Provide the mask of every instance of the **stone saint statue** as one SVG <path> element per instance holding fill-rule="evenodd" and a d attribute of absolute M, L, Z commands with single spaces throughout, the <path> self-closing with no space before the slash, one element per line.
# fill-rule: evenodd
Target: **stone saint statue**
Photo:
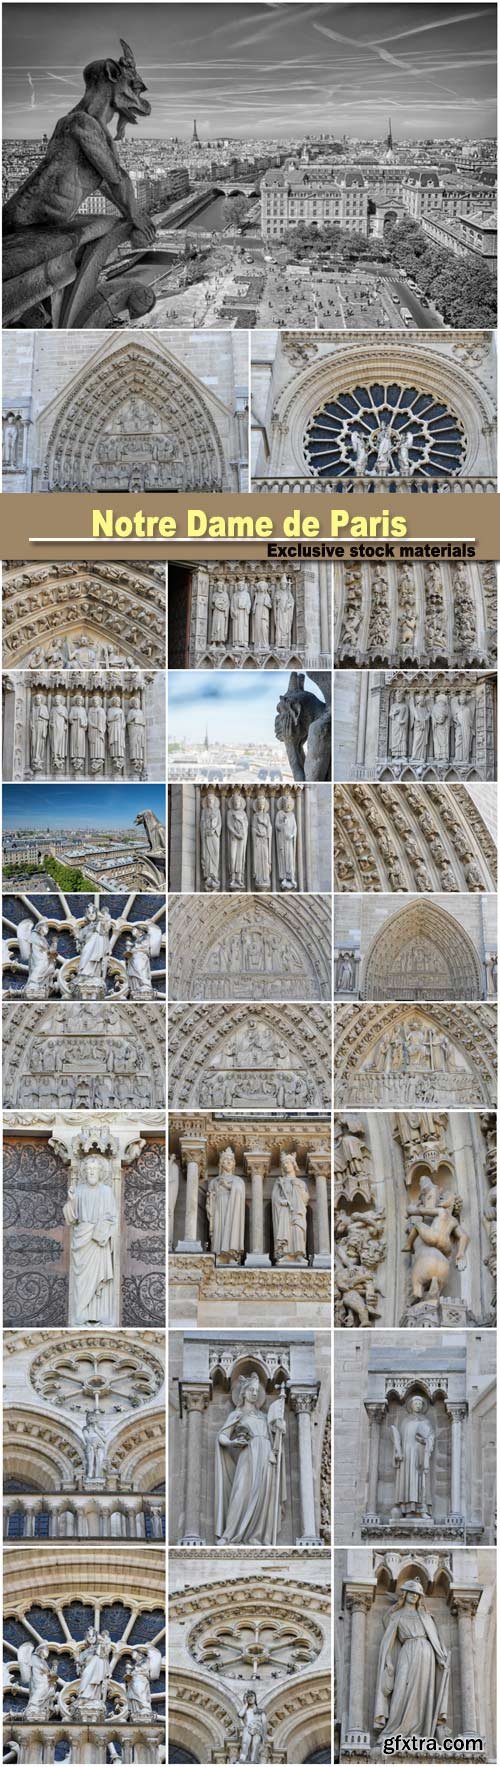
<path fill-rule="evenodd" d="M 155 1716 L 151 1698 L 151 1681 L 157 1681 L 161 1673 L 162 1662 L 161 1653 L 156 1647 L 151 1646 L 133 1650 L 131 1659 L 125 1664 L 124 1681 L 128 1701 L 130 1721 L 136 1722 L 151 1722 Z"/>
<path fill-rule="evenodd" d="M 354 457 L 354 462 L 356 475 L 361 477 L 365 475 L 367 470 L 368 448 L 364 436 L 358 430 L 354 429 L 351 433 L 351 444 Z"/>
<path fill-rule="evenodd" d="M 86 1721 L 99 1721 L 106 1716 L 106 1703 L 110 1678 L 110 1660 L 113 1650 L 111 1638 L 106 1631 L 101 1634 L 93 1627 L 88 1627 L 83 1644 L 77 1646 L 80 1671 L 76 1705 L 71 1716 Z"/>
<path fill-rule="evenodd" d="M 16 931 L 17 941 L 22 961 L 28 963 L 28 977 L 24 989 L 24 999 L 48 999 L 56 967 L 57 945 L 55 940 L 49 944 L 49 923 L 43 919 L 34 924 L 28 919 L 18 924 Z"/>
<path fill-rule="evenodd" d="M 425 1415 L 426 1399 L 417 1393 L 410 1396 L 400 1425 L 391 1424 L 391 1431 L 393 1442 L 393 1461 L 396 1471 L 394 1509 L 402 1516 L 425 1516 L 431 1514 L 429 1499 L 429 1473 L 435 1438 L 432 1426 Z"/>
<path fill-rule="evenodd" d="M 88 721 L 84 703 L 84 697 L 82 693 L 77 693 L 71 702 L 69 714 L 70 740 L 70 759 L 74 773 L 82 773 L 85 768 L 86 744 L 86 736 Z"/>
<path fill-rule="evenodd" d="M 208 1186 L 206 1202 L 209 1227 L 211 1251 L 224 1263 L 239 1263 L 244 1249 L 246 1192 L 244 1179 L 235 1170 L 235 1155 L 229 1146 L 219 1155 L 219 1168 L 217 1176 L 211 1179 Z"/>
<path fill-rule="evenodd" d="M 393 443 L 391 426 L 384 422 L 375 434 L 376 458 L 376 465 L 374 471 L 377 476 L 382 476 L 394 470 L 392 453 Z"/>
<path fill-rule="evenodd" d="M 297 885 L 296 866 L 297 826 L 294 808 L 294 800 L 291 793 L 285 793 L 279 800 L 275 821 L 278 870 L 280 883 L 282 890 L 296 889 Z"/>
<path fill-rule="evenodd" d="M 118 1222 L 118 1211 L 112 1187 L 108 1181 L 108 1164 L 100 1155 L 91 1154 L 82 1160 L 77 1181 L 71 1184 L 63 1211 L 65 1220 L 71 1229 L 70 1267 L 73 1287 L 73 1324 L 91 1324 L 115 1325 L 113 1305 L 114 1245 Z"/>
<path fill-rule="evenodd" d="M 339 991 L 350 992 L 352 989 L 354 981 L 354 960 L 352 954 L 348 951 L 343 951 L 339 953 L 337 965 L 337 987 Z"/>
<path fill-rule="evenodd" d="M 307 1213 L 309 1194 L 307 1184 L 299 1172 L 296 1155 L 282 1151 L 280 1157 L 280 1175 L 275 1181 L 272 1193 L 272 1208 L 274 1251 L 276 1262 L 290 1262 L 306 1265 Z"/>
<path fill-rule="evenodd" d="M 416 692 L 411 698 L 410 702 L 411 714 L 412 742 L 410 757 L 411 761 L 422 764 L 426 761 L 430 713 L 429 702 L 426 694 L 422 692 Z"/>
<path fill-rule="evenodd" d="M 425 1608 L 423 1586 L 418 1578 L 403 1583 L 395 1606 L 389 1614 L 379 1655 L 373 1727 L 377 1735 L 377 1748 L 387 1739 L 394 1736 L 443 1739 L 448 1713 L 450 1666 L 449 1653 L 441 1643 L 435 1622 Z"/>
<path fill-rule="evenodd" d="M 286 650 L 290 648 L 295 605 L 291 579 L 284 572 L 275 588 L 273 601 L 275 630 L 275 643 L 277 648 Z"/>
<path fill-rule="evenodd" d="M 253 597 L 252 618 L 252 625 L 253 641 L 255 649 L 264 650 L 269 648 L 270 636 L 270 615 L 272 603 L 269 584 L 266 578 L 261 578 L 256 583 Z"/>
<path fill-rule="evenodd" d="M 278 1536 L 286 1495 L 285 1465 L 279 1438 L 287 1434 L 284 1419 L 284 1387 L 280 1397 L 271 1404 L 266 1415 L 263 1410 L 263 1394 L 257 1372 L 240 1379 L 236 1407 L 229 1415 L 218 1435 L 216 1445 L 216 1536 L 218 1544 L 275 1545 Z"/>
<path fill-rule="evenodd" d="M 140 694 L 137 693 L 131 696 L 126 722 L 128 734 L 130 765 L 133 771 L 142 773 L 145 765 L 145 715 L 142 707 Z"/>
<path fill-rule="evenodd" d="M 66 763 L 68 740 L 68 710 L 65 698 L 61 692 L 55 695 L 51 706 L 49 726 L 50 748 L 53 768 L 56 772 L 64 770 Z"/>
<path fill-rule="evenodd" d="M 44 693 L 40 692 L 33 695 L 31 708 L 30 725 L 30 750 L 32 771 L 37 772 L 45 771 L 47 738 L 49 723 L 49 705 Z"/>
<path fill-rule="evenodd" d="M 83 1429 L 84 1459 L 84 1471 L 86 1480 L 103 1479 L 106 1471 L 107 1454 L 105 1433 L 100 1426 L 97 1413 L 89 1410 L 86 1414 L 86 1422 Z"/>
<path fill-rule="evenodd" d="M 208 791 L 202 801 L 200 817 L 200 834 L 201 868 L 206 891 L 218 890 L 220 886 L 220 846 L 222 822 L 220 807 L 216 793 L 212 791 Z"/>
<path fill-rule="evenodd" d="M 246 1693 L 244 1706 L 240 1716 L 240 1721 L 242 1729 L 238 1759 L 238 1763 L 260 1763 L 265 1761 L 265 1747 L 267 1739 L 268 1727 L 267 1718 L 258 1706 L 256 1693 L 250 1688 Z"/>
<path fill-rule="evenodd" d="M 452 708 L 455 742 L 455 760 L 459 763 L 468 764 L 471 759 L 474 735 L 475 717 L 475 706 L 473 698 L 464 691 L 460 691 L 458 695 L 452 702 Z"/>
<path fill-rule="evenodd" d="M 125 717 L 119 694 L 115 693 L 110 696 L 107 715 L 108 744 L 110 757 L 114 770 L 118 772 L 123 771 L 125 756 Z"/>
<path fill-rule="evenodd" d="M 232 640 L 235 647 L 243 647 L 249 644 L 249 624 L 251 608 L 251 599 L 247 581 L 243 578 L 238 580 L 232 592 L 231 601 Z"/>
<path fill-rule="evenodd" d="M 57 1693 L 57 1673 L 50 1667 L 49 1647 L 42 1643 L 34 1647 L 32 1643 L 25 1643 L 18 1648 L 17 1656 L 21 1677 L 21 1685 L 29 1689 L 28 1702 L 22 1714 L 24 1720 L 34 1722 L 46 1722 L 55 1714 Z"/>
<path fill-rule="evenodd" d="M 162 930 L 156 923 L 152 922 L 143 927 L 133 927 L 131 938 L 127 941 L 125 949 L 128 990 L 128 998 L 140 1000 L 150 1000 L 154 998 L 154 991 L 151 970 L 151 960 L 160 954 L 162 942 Z"/>
<path fill-rule="evenodd" d="M 229 864 L 229 890 L 243 890 L 245 886 L 245 864 L 248 835 L 248 819 L 244 798 L 240 792 L 234 791 L 229 801 L 227 812 L 228 850 Z"/>
<path fill-rule="evenodd" d="M 417 1303 L 425 1297 L 429 1300 L 439 1300 L 449 1279 L 452 1255 L 455 1250 L 455 1265 L 461 1272 L 466 1266 L 466 1252 L 470 1239 L 460 1226 L 460 1199 L 452 1192 L 442 1191 L 426 1174 L 420 1178 L 419 1194 L 416 1206 L 408 1208 L 409 1233 L 404 1250 L 412 1253 L 411 1283 L 412 1301 Z"/>
<path fill-rule="evenodd" d="M 403 688 L 397 688 L 389 713 L 390 731 L 390 754 L 393 759 L 406 759 L 408 753 L 409 707 Z"/>
<path fill-rule="evenodd" d="M 450 706 L 448 695 L 441 691 L 436 694 L 431 706 L 431 717 L 434 757 L 436 761 L 448 762 L 449 757 L 451 717 Z"/>
<path fill-rule="evenodd" d="M 101 694 L 97 694 L 90 700 L 88 712 L 88 735 L 90 770 L 93 775 L 102 771 L 105 762 L 106 722 L 106 714 Z"/>
<path fill-rule="evenodd" d="M 3 463 L 6 468 L 14 468 L 17 463 L 17 445 L 20 428 L 19 420 L 13 412 L 8 412 L 3 422 Z"/>
<path fill-rule="evenodd" d="M 212 603 L 210 639 L 212 644 L 220 644 L 227 642 L 229 620 L 230 600 L 228 589 L 223 579 L 219 579 L 214 585 L 212 592 Z"/>
<path fill-rule="evenodd" d="M 272 824 L 267 799 L 264 792 L 258 792 L 254 802 L 252 820 L 253 884 L 256 890 L 266 890 L 271 888 L 272 835 Z"/>
<path fill-rule="evenodd" d="M 412 461 L 410 451 L 413 445 L 414 438 L 411 431 L 407 431 L 405 435 L 401 436 L 399 440 L 399 474 L 406 477 L 412 476 L 414 469 L 414 462 Z"/>
<path fill-rule="evenodd" d="M 78 968 L 78 984 L 100 983 L 104 986 L 106 982 L 108 963 L 110 952 L 110 936 L 113 924 L 110 914 L 106 909 L 98 910 L 92 902 L 88 908 L 83 923 L 80 927 L 74 926 L 75 943 L 80 954 Z"/>

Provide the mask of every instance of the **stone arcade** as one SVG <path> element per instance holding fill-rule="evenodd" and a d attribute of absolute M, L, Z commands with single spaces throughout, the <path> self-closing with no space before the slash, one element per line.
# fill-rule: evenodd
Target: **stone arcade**
<path fill-rule="evenodd" d="M 238 1111 L 278 1108 L 289 1109 L 329 1109 L 331 1094 L 331 1011 L 326 1005 L 308 1004 L 307 1012 L 299 1005 L 258 1004 L 252 1007 L 229 1004 L 221 1014 L 220 1006 L 171 1006 L 169 1010 L 169 1063 L 170 1101 L 174 1109 L 216 1109 L 229 1106 Z"/>
<path fill-rule="evenodd" d="M 441 674 L 408 672 L 339 673 L 336 677 L 335 704 L 334 773 L 336 780 L 376 779 L 389 780 L 409 779 L 492 780 L 496 778 L 496 676 L 479 675 L 471 672 Z"/>
<path fill-rule="evenodd" d="M 46 1000 L 58 994 L 64 999 L 97 1000 L 110 996 L 139 1001 L 152 1000 L 165 991 L 165 899 L 133 893 L 127 897 L 66 895 L 60 890 L 52 896 L 44 894 L 42 910 L 37 897 L 19 893 L 3 897 L 3 994 L 27 1000 Z"/>
<path fill-rule="evenodd" d="M 432 1547 L 447 1542 L 495 1544 L 496 1400 L 496 1345 L 494 1332 L 441 1332 L 430 1329 L 398 1333 L 381 1331 L 349 1332 L 337 1337 L 335 1404 L 335 1507 L 337 1540 L 357 1542 L 364 1537 L 389 1542 L 426 1540 Z"/>
<path fill-rule="evenodd" d="M 83 330 L 67 333 L 12 332 L 4 338 L 3 375 L 5 402 L 3 465 L 5 488 L 9 493 L 31 491 L 85 491 L 94 493 L 160 491 L 244 491 L 247 487 L 247 355 L 245 335 L 235 332 L 211 334 L 170 332 L 102 334 Z"/>
<path fill-rule="evenodd" d="M 335 1179 L 335 1322 L 338 1327 L 397 1326 L 492 1326 L 496 1320 L 496 1115 L 486 1113 L 446 1111 L 421 1113 L 355 1112 L 335 1116 L 334 1145 Z"/>
<path fill-rule="evenodd" d="M 165 675 L 118 670 L 54 671 L 34 670 L 4 675 L 3 778 L 18 780 L 160 780 L 165 778 Z"/>
<path fill-rule="evenodd" d="M 165 1194 L 165 1144 L 162 1112 L 89 1115 L 75 1111 L 35 1114 L 24 1111 L 4 1116 L 4 1241 L 6 1262 L 4 1284 L 4 1325 L 14 1327 L 163 1327 L 165 1319 L 165 1250 L 162 1229 Z"/>
<path fill-rule="evenodd" d="M 169 897 L 169 1000 L 331 1000 L 331 898 L 323 896 L 271 897 L 248 895 L 205 898 Z M 253 821 L 253 869 L 259 871 L 263 887 L 271 877 L 272 824 L 265 822 L 263 835 L 258 793 Z"/>
<path fill-rule="evenodd" d="M 55 1551 L 51 1544 L 6 1547 L 4 1557 L 4 1654 L 7 1682 L 4 1692 L 4 1737 L 7 1747 L 6 1759 L 28 1763 L 69 1759 L 77 1763 L 102 1764 L 119 1759 L 156 1763 L 164 1760 L 164 1685 L 162 1674 L 165 1644 L 165 1562 L 163 1552 L 154 1547 L 101 1544 L 97 1547 L 84 1542 Z"/>
<path fill-rule="evenodd" d="M 331 569 L 327 564 L 292 563 L 285 569 L 273 562 L 245 563 L 168 564 L 169 610 L 169 664 L 171 668 L 281 668 L 285 666 L 326 669 L 331 668 Z"/>
<path fill-rule="evenodd" d="M 472 786 L 436 784 L 359 784 L 335 786 L 335 888 L 340 891 L 366 892 L 371 891 L 496 891 L 497 855 L 495 824 L 496 791 L 493 786 Z"/>
<path fill-rule="evenodd" d="M 433 1736 L 437 1745 L 433 1759 L 450 1760 L 450 1751 L 443 1748 L 445 1737 L 481 1738 L 482 1751 L 473 1758 L 491 1762 L 496 1760 L 495 1659 L 496 1652 L 495 1555 L 485 1550 L 426 1551 L 422 1546 L 410 1550 L 352 1549 L 335 1554 L 336 1614 L 335 1672 L 336 1686 L 336 1740 L 340 1761 L 388 1759 L 382 1752 L 382 1736 Z M 432 1708 L 429 1698 L 429 1666 L 425 1686 L 424 1663 L 432 1664 L 432 1677 L 437 1695 Z M 406 1706 L 399 1693 L 405 1671 L 409 1697 Z M 418 1651 L 417 1639 L 427 1640 L 433 1650 Z M 391 1673 L 384 1672 L 389 1647 L 393 1652 Z M 394 1745 L 393 1759 L 404 1758 Z M 380 1698 L 382 1678 L 386 1689 Z M 415 1662 L 423 1665 L 417 1674 Z"/>
<path fill-rule="evenodd" d="M 496 1008 L 489 1005 L 405 1005 L 356 1003 L 337 1005 L 335 1063 L 337 1107 L 391 1107 L 480 1108 L 494 1108 L 496 1098 L 497 1049 L 496 1044 Z"/>
<path fill-rule="evenodd" d="M 241 1546 L 290 1545 L 315 1546 L 330 1538 L 330 1334 L 270 1332 L 263 1338 L 245 1331 L 237 1337 L 204 1331 L 170 1335 L 171 1443 L 170 1474 L 170 1537 L 187 1547 L 210 1544 Z"/>
<path fill-rule="evenodd" d="M 3 1010 L 3 1101 L 6 1108 L 19 1106 L 89 1109 L 162 1107 L 165 1102 L 165 1032 L 163 1007 L 157 1002 L 142 1004 L 65 1000 L 61 1005 L 7 1004 Z"/>
<path fill-rule="evenodd" d="M 228 1550 L 170 1553 L 169 1649 L 169 1757 L 170 1761 L 294 1763 L 329 1761 L 331 1757 L 330 1567 L 327 1555 L 316 1549 L 304 1554 L 250 1549 L 239 1555 Z M 249 1707 L 257 1711 L 255 1726 L 260 1741 L 250 1753 L 245 1732 Z"/>
<path fill-rule="evenodd" d="M 62 1342 L 60 1332 L 9 1332 L 5 1337 L 6 1376 L 3 1454 L 4 1532 L 6 1538 L 56 1538 L 63 1541 L 87 1538 L 161 1540 L 164 1534 L 165 1447 L 164 1436 L 164 1335 L 158 1332 L 106 1332 L 88 1328 L 84 1333 L 67 1331 Z"/>
<path fill-rule="evenodd" d="M 262 332 L 252 334 L 251 398 L 254 433 L 252 484 L 253 491 L 353 493 L 366 491 L 449 492 L 457 482 L 461 491 L 496 491 L 496 373 L 491 332 L 416 331 L 410 337 L 403 331 L 339 335 L 335 332 Z"/>
<path fill-rule="evenodd" d="M 169 786 L 170 858 L 169 888 L 173 891 L 236 892 L 261 890 L 285 894 L 294 891 L 328 891 L 331 886 L 331 796 L 328 784 L 291 784 L 287 786 L 204 786 L 188 784 Z"/>
<path fill-rule="evenodd" d="M 494 563 L 463 562 L 395 563 L 389 560 L 382 565 L 334 562 L 335 660 L 337 667 L 367 666 L 392 668 L 423 667 L 475 668 L 494 665 L 497 648 L 497 568 Z"/>
<path fill-rule="evenodd" d="M 165 662 L 165 567 L 141 560 L 133 565 L 96 561 L 33 565 L 9 562 L 3 568 L 3 652 L 5 667 L 37 669 L 163 669 Z"/>
<path fill-rule="evenodd" d="M 497 898 L 476 893 L 465 896 L 407 896 L 403 904 L 390 895 L 340 896 L 335 899 L 335 991 L 337 999 L 387 1000 L 483 1000 L 494 998 L 497 992 Z"/>
<path fill-rule="evenodd" d="M 169 1121 L 170 1149 L 169 1178 L 169 1303 L 171 1324 L 224 1325 L 231 1319 L 239 1326 L 252 1325 L 257 1311 L 264 1324 L 328 1325 L 330 1321 L 330 1254 L 329 1199 L 331 1160 L 329 1118 L 235 1118 L 205 1114 L 194 1117 L 171 1115 Z"/>

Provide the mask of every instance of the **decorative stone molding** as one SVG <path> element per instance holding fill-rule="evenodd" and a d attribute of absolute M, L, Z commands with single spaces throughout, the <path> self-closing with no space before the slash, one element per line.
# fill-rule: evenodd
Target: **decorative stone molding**
<path fill-rule="evenodd" d="M 73 668 L 89 670 L 163 669 L 165 664 L 165 567 L 149 563 L 123 564 L 95 561 L 35 565 L 10 561 L 3 567 L 3 650 L 6 667 L 15 668 L 67 670 Z"/>
<path fill-rule="evenodd" d="M 367 784 L 341 785 L 335 787 L 335 887 L 340 891 L 370 892 L 375 891 L 453 891 L 470 892 L 495 891 L 497 875 L 496 847 L 484 818 L 467 788 L 461 785 L 430 784 L 391 784 L 374 786 Z"/>
<path fill-rule="evenodd" d="M 416 1007 L 358 1004 L 354 1006 L 338 1005 L 336 1015 L 336 1055 L 337 1101 L 341 1108 L 357 1105 L 418 1108 L 429 1105 L 438 1109 L 454 1105 L 458 1108 L 478 1108 L 493 1102 L 496 1082 L 495 1009 L 487 1005 L 459 1005 Z"/>
<path fill-rule="evenodd" d="M 389 561 L 382 566 L 352 562 L 334 565 L 335 637 L 335 659 L 338 667 L 356 666 L 398 668 L 447 666 L 473 668 L 494 663 L 496 655 L 497 598 L 496 589 L 496 565 L 488 563 L 455 562 L 397 564 Z"/>
<path fill-rule="evenodd" d="M 60 1005 L 8 1005 L 4 1007 L 4 1106 L 15 1106 L 22 1096 L 23 1103 L 34 1107 L 55 1105 L 80 1108 L 161 1106 L 164 1101 L 164 1014 L 157 1002 L 145 1005 L 66 1001 Z"/>
<path fill-rule="evenodd" d="M 330 1014 L 327 1006 L 309 1005 L 307 1015 L 298 1015 L 294 1007 L 267 1004 L 250 1007 L 228 1005 L 221 1020 L 216 1008 L 171 1006 L 169 1015 L 170 1095 L 173 1108 L 219 1108 L 230 1104 L 235 1110 L 278 1108 L 328 1108 L 331 1088 L 330 1065 Z"/>
<path fill-rule="evenodd" d="M 169 897 L 169 927 L 170 941 L 169 996 L 171 1000 L 224 1000 L 295 999 L 303 1001 L 331 998 L 331 910 L 329 897 L 309 896 L 286 900 L 245 895 L 244 899 L 226 896 L 200 902 L 195 897 Z"/>

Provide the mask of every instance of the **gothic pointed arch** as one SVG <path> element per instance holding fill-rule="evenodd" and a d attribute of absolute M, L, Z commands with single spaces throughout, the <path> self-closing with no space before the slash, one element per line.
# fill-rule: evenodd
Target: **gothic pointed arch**
<path fill-rule="evenodd" d="M 386 924 L 377 931 L 362 965 L 361 980 L 361 993 L 364 1000 L 454 1000 L 481 999 L 484 991 L 481 965 L 472 940 L 453 914 L 428 898 L 398 908 Z"/>
<path fill-rule="evenodd" d="M 257 1108 L 273 1102 L 286 1108 L 308 1105 L 328 1108 L 331 1092 L 330 1047 L 330 1009 L 312 1003 L 305 1014 L 295 1006 L 268 1003 L 263 1005 L 200 1006 L 196 1008 L 171 1007 L 169 1043 L 171 1102 L 173 1108 L 196 1105 L 205 1108 L 231 1103 L 238 1108 Z"/>
<path fill-rule="evenodd" d="M 496 1096 L 496 1009 L 485 1005 L 456 1005 L 364 1004 L 337 1007 L 335 1065 L 337 1080 L 337 1102 L 339 1106 L 450 1106 L 471 1108 L 490 1104 Z"/>
<path fill-rule="evenodd" d="M 465 785 L 384 783 L 374 786 L 364 783 L 335 785 L 335 889 L 365 893 L 369 891 L 496 891 L 497 847 L 482 809 L 485 787 L 478 799 Z"/>
<path fill-rule="evenodd" d="M 92 1104 L 92 1098 L 82 1096 L 82 1087 L 87 1091 L 91 1080 L 94 1090 L 99 1077 L 107 1072 L 112 1075 L 111 1088 L 117 1102 L 125 1102 L 119 1095 L 122 1078 L 127 1079 L 127 1091 L 131 1092 L 133 1080 L 142 1104 L 162 1107 L 164 1100 L 164 1049 L 162 1008 L 153 1002 L 147 1013 L 140 1007 L 122 1007 L 106 1002 L 86 1002 L 84 1012 L 72 1002 L 57 1006 L 44 1003 L 6 1007 L 4 1013 L 4 1101 L 15 1107 L 21 1100 L 24 1105 L 38 1105 L 41 1090 L 45 1098 L 53 1091 L 53 1103 L 57 1105 L 61 1087 L 61 1075 L 74 1075 L 73 1104 Z"/>
<path fill-rule="evenodd" d="M 225 895 L 200 901 L 190 896 L 171 898 L 169 909 L 170 947 L 170 999 L 258 999 L 264 990 L 268 997 L 306 1000 L 331 998 L 331 964 L 330 914 L 327 897 L 309 895 L 285 900 L 251 894 L 242 899 Z"/>
<path fill-rule="evenodd" d="M 130 566 L 99 560 L 35 565 L 10 563 L 4 566 L 2 587 L 4 663 L 8 667 L 70 667 L 75 658 L 80 667 L 94 667 L 96 650 L 98 664 L 115 667 L 134 666 L 163 668 L 165 663 L 165 567 L 142 561 Z"/>
<path fill-rule="evenodd" d="M 46 444 L 41 489 L 75 491 L 208 488 L 221 491 L 226 478 L 222 432 L 228 415 L 220 399 L 203 389 L 191 371 L 178 361 L 158 340 L 129 338 L 113 347 L 104 344 L 76 376 L 63 394 L 56 396 Z"/>

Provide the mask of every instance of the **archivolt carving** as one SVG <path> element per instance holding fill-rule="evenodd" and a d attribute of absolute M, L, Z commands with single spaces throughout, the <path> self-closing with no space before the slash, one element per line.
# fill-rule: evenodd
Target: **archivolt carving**
<path fill-rule="evenodd" d="M 454 1005 L 432 1008 L 365 1004 L 353 1006 L 338 1005 L 336 1015 L 336 1052 L 337 1102 L 339 1106 L 422 1105 L 473 1107 L 492 1104 L 495 1097 L 496 1053 L 496 1011 L 488 1005 L 474 1006 Z"/>
<path fill-rule="evenodd" d="M 403 563 L 388 561 L 382 566 L 352 562 L 334 565 L 335 627 L 335 654 L 337 666 L 360 665 L 400 667 L 417 664 L 426 668 L 435 664 L 472 667 L 495 662 L 497 646 L 496 564 L 471 562 Z"/>
<path fill-rule="evenodd" d="M 224 489 L 229 478 L 218 424 L 228 416 L 219 400 L 199 386 L 191 373 L 155 341 L 133 339 L 110 349 L 106 344 L 74 379 L 67 393 L 56 402 L 56 414 L 46 448 L 42 490 L 85 490 Z"/>
<path fill-rule="evenodd" d="M 496 891 L 496 848 L 483 818 L 467 788 L 461 785 L 372 785 L 362 783 L 335 787 L 335 886 L 340 891 Z"/>
<path fill-rule="evenodd" d="M 430 900 L 401 907 L 375 935 L 362 967 L 361 980 L 361 995 L 364 1000 L 444 999 L 449 1000 L 481 999 L 484 991 L 481 963 L 471 939 L 453 915 Z"/>
<path fill-rule="evenodd" d="M 3 569 L 3 649 L 6 666 L 37 668 L 84 668 L 165 667 L 165 568 L 140 561 L 135 566 L 96 561 L 36 565 L 10 562 Z"/>
<path fill-rule="evenodd" d="M 221 1018 L 216 1009 L 201 1006 L 196 1009 L 173 1006 L 170 1010 L 170 1096 L 174 1109 L 183 1106 L 209 1108 L 230 1104 L 237 1109 L 256 1108 L 274 1104 L 301 1109 L 305 1105 L 328 1108 L 330 1097 L 330 1012 L 326 1006 L 310 1005 L 306 1014 L 294 1006 L 268 1005 L 251 1007 L 228 1005 Z"/>
<path fill-rule="evenodd" d="M 170 999 L 211 1000 L 243 998 L 253 1000 L 270 998 L 329 999 L 331 992 L 330 955 L 331 947 L 329 898 L 311 895 L 284 900 L 261 900 L 246 894 L 243 899 L 226 897 L 200 901 L 193 897 L 171 897 L 169 905 L 170 959 L 169 985 Z"/>

